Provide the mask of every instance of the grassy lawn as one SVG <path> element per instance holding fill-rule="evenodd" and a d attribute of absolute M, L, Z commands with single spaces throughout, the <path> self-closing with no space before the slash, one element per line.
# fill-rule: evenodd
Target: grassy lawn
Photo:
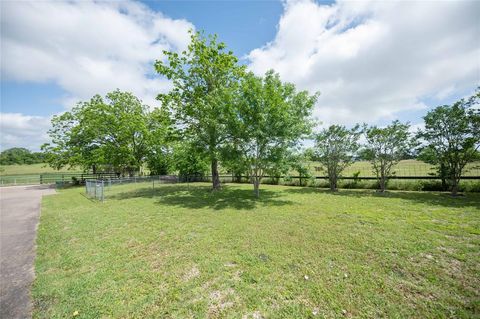
<path fill-rule="evenodd" d="M 113 187 L 105 203 L 91 201 L 83 196 L 83 188 L 64 189 L 57 195 L 44 198 L 37 242 L 36 279 L 33 289 L 34 317 L 39 318 L 355 318 L 471 318 L 480 316 L 480 193 L 456 199 L 437 193 L 391 192 L 386 195 L 378 195 L 371 191 L 344 191 L 334 194 L 319 189 L 262 185 L 260 201 L 254 199 L 250 185 L 228 185 L 219 193 L 210 193 L 208 184 L 184 185 L 167 185 L 152 191 L 148 184 L 133 184 Z"/>

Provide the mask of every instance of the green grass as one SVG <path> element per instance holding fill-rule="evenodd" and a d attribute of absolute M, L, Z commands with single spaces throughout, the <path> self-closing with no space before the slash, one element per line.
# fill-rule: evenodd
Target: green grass
<path fill-rule="evenodd" d="M 135 184 L 111 187 L 107 201 L 103 203 L 92 201 L 83 196 L 83 188 L 62 189 L 59 195 L 44 197 L 37 242 L 36 278 L 32 292 L 35 318 L 69 318 L 78 313 L 75 318 L 334 318 L 342 317 L 369 318 L 479 318 L 480 311 L 480 194 L 470 194 L 461 198 L 453 198 L 441 193 L 396 192 L 380 195 L 370 191 L 341 191 L 336 193 L 310 188 L 261 185 L 261 199 L 255 201 L 250 185 L 228 185 L 220 192 L 210 192 L 208 184 L 180 185 L 167 185 L 152 191 L 149 184 Z"/>

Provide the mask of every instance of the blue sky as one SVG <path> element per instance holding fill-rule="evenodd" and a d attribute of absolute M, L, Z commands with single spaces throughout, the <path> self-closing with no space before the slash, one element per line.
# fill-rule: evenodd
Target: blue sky
<path fill-rule="evenodd" d="M 480 2 L 382 2 L 376 1 L 334 2 L 294 1 L 144 1 L 98 2 L 82 1 L 2 2 L 1 117 L 1 148 L 20 146 L 36 149 L 49 138 L 46 134 L 51 116 L 69 109 L 78 101 L 88 99 L 95 93 L 104 94 L 116 88 L 131 91 L 152 107 L 159 106 L 154 96 L 169 89 L 169 81 L 152 75 L 153 60 L 162 58 L 162 49 L 181 50 L 189 43 L 187 31 L 191 28 L 217 34 L 250 70 L 260 75 L 270 68 L 276 70 L 284 80 L 295 83 L 299 88 L 322 92 L 313 115 L 325 124 L 339 123 L 350 125 L 359 122 L 383 125 L 396 118 L 420 126 L 422 116 L 434 106 L 451 102 L 470 93 L 479 85 L 480 59 L 478 14 Z"/>
<path fill-rule="evenodd" d="M 177 19 L 185 19 L 193 23 L 197 29 L 202 30 L 210 34 L 216 33 L 222 41 L 226 42 L 231 50 L 239 57 L 245 56 L 252 50 L 265 44 L 274 38 L 276 31 L 276 26 L 283 11 L 283 7 L 281 1 L 270 1 L 158 1 L 143 1 L 153 10 L 162 12 L 171 17 Z"/>

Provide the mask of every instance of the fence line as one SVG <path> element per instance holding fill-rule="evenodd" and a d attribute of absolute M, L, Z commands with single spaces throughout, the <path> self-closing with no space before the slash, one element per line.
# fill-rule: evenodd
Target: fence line
<path fill-rule="evenodd" d="M 149 187 L 154 191 L 160 184 L 172 184 L 181 183 L 185 184 L 197 182 L 211 182 L 213 176 L 209 175 L 200 176 L 200 175 L 185 176 L 169 175 L 157 175 L 155 176 L 137 176 L 121 178 L 115 178 L 93 179 L 85 180 L 85 192 L 88 197 L 101 201 L 112 194 L 108 190 L 117 185 L 122 185 L 134 183 L 151 183 Z M 297 185 L 294 181 L 298 181 L 300 186 L 306 186 L 313 180 L 327 180 L 328 176 L 318 176 L 309 178 L 304 176 L 283 176 L 279 177 L 273 176 L 264 176 L 262 183 L 265 184 L 291 185 Z M 252 179 L 248 176 L 220 175 L 220 183 L 250 183 Z M 422 177 L 406 176 L 392 176 L 391 179 L 410 180 L 441 180 L 435 176 Z M 374 177 L 353 178 L 352 177 L 343 177 L 338 179 L 359 181 L 364 180 L 378 180 Z M 470 176 L 461 179 L 476 180 L 480 180 L 480 177 Z"/>
<path fill-rule="evenodd" d="M 18 175 L 4 175 L 0 176 L 0 186 L 35 184 L 56 184 L 60 187 L 66 184 L 83 183 L 88 180 L 109 180 L 113 181 L 118 180 L 126 181 L 130 179 L 147 179 L 152 177 L 149 176 L 122 177 L 115 173 L 99 173 L 95 174 L 89 173 L 49 173 L 36 176 L 34 174 Z M 271 179 L 280 180 L 289 179 L 298 180 L 301 182 L 312 179 L 319 180 L 327 180 L 328 176 L 264 176 L 265 179 Z M 439 176 L 431 175 L 412 176 L 394 175 L 388 179 L 409 180 L 440 180 Z M 358 181 L 367 180 L 376 180 L 376 176 L 341 176 L 338 180 L 354 180 Z M 232 179 L 232 181 L 250 179 L 246 176 L 219 175 L 221 179 Z M 201 181 L 198 179 L 207 179 L 211 180 L 211 176 L 207 175 L 202 177 L 198 176 L 178 177 L 179 181 L 186 178 L 194 179 L 191 181 Z M 463 180 L 480 180 L 480 175 L 461 176 Z M 171 177 L 176 175 L 167 175 Z"/>

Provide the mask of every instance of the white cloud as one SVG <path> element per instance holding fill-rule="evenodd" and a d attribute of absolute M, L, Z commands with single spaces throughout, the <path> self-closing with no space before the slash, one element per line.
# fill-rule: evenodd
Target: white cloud
<path fill-rule="evenodd" d="M 314 114 L 326 124 L 335 123 L 375 122 L 393 119 L 398 112 L 423 109 L 427 107 L 421 100 L 429 98 L 440 100 L 473 88 L 479 84 L 480 64 L 480 25 L 478 21 L 479 1 L 443 2 L 341 1 L 331 5 L 324 5 L 309 1 L 291 1 L 285 3 L 285 9 L 279 23 L 275 39 L 263 47 L 251 51 L 248 57 L 251 69 L 259 75 L 272 68 L 279 72 L 283 79 L 295 83 L 299 88 L 322 92 Z"/>
<path fill-rule="evenodd" d="M 0 139 L 1 151 L 13 147 L 24 147 L 38 152 L 40 145 L 48 140 L 47 131 L 50 126 L 50 117 L 31 116 L 18 113 L 0 113 L 0 128 L 1 134 Z"/>
<path fill-rule="evenodd" d="M 163 57 L 163 50 L 184 50 L 189 42 L 188 30 L 195 28 L 190 22 L 183 20 L 175 20 L 153 11 L 139 2 L 121 1 L 98 2 L 88 1 L 10 1 L 1 3 L 1 13 L 2 47 L 1 66 L 2 80 L 45 83 L 54 82 L 66 91 L 66 95 L 61 98 L 67 109 L 80 100 L 87 100 L 97 93 L 102 95 L 117 88 L 132 92 L 150 106 L 157 106 L 156 95 L 170 87 L 170 81 L 154 76 L 153 61 Z M 49 118 L 32 116 L 16 113 L 2 113 L 1 118 L 1 148 L 20 146 L 35 149 L 48 140 L 46 133 L 49 127 Z"/>
<path fill-rule="evenodd" d="M 65 102 L 72 106 L 72 101 L 89 98 L 96 93 L 104 94 L 117 88 L 131 91 L 150 105 L 159 105 L 154 96 L 168 88 L 170 84 L 167 80 L 153 77 L 153 61 L 163 57 L 163 50 L 184 50 L 189 42 L 188 30 L 195 27 L 189 22 L 184 20 L 175 20 L 153 11 L 141 3 L 126 1 L 95 2 L 91 1 L 71 1 L 67 2 L 53 1 L 2 2 L 2 76 L 6 79 L 21 81 L 45 82 L 54 81 L 68 93 Z"/>

